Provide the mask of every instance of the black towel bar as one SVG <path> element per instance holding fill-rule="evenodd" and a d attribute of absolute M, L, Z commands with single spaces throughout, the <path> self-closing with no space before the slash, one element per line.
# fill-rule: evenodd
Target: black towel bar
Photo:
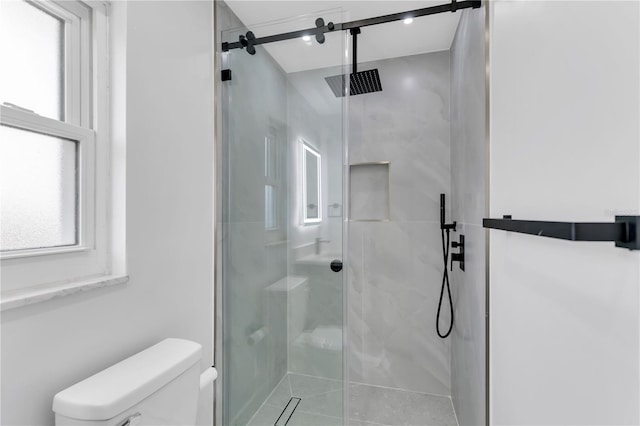
<path fill-rule="evenodd" d="M 487 228 L 567 240 L 576 241 L 610 241 L 615 242 L 615 246 L 632 250 L 640 250 L 640 242 L 638 228 L 640 221 L 640 216 L 615 216 L 615 222 L 560 222 L 544 221 L 514 220 L 508 215 L 501 219 L 495 219 L 487 218 L 483 219 L 483 227 Z"/>

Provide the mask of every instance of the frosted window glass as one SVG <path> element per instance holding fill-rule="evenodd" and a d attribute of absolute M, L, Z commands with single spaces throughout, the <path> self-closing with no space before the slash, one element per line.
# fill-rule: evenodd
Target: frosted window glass
<path fill-rule="evenodd" d="M 271 185 L 265 185 L 265 228 L 268 230 L 277 229 L 277 222 L 276 199 L 276 188 Z"/>
<path fill-rule="evenodd" d="M 0 247 L 1 251 L 73 245 L 77 243 L 77 142 L 0 125 Z"/>
<path fill-rule="evenodd" d="M 64 85 L 63 81 L 64 73 L 64 21 L 24 1 L 11 1 L 0 1 L 0 69 L 0 103 L 8 102 L 33 111 L 40 115 L 64 121 Z"/>

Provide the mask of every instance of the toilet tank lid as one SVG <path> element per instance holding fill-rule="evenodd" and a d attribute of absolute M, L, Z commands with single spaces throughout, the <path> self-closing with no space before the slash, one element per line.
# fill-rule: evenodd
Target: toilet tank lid
<path fill-rule="evenodd" d="M 53 412 L 69 418 L 81 420 L 105 420 L 110 419 L 138 403 L 158 390 L 187 370 L 201 359 L 202 348 L 200 344 L 188 340 L 169 338 L 110 367 L 56 394 L 53 403 Z"/>

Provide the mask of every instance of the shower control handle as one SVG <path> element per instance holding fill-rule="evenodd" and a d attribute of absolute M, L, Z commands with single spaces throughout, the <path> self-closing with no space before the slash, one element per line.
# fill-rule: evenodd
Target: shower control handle
<path fill-rule="evenodd" d="M 333 272 L 338 272 L 342 270 L 343 266 L 342 261 L 340 260 L 334 260 L 330 263 L 330 267 Z"/>
<path fill-rule="evenodd" d="M 453 270 L 453 266 L 454 262 L 459 262 L 459 266 L 462 271 L 466 270 L 465 269 L 465 239 L 464 235 L 459 235 L 459 242 L 453 241 L 451 243 L 452 248 L 458 248 L 460 252 L 451 254 L 451 270 Z"/>

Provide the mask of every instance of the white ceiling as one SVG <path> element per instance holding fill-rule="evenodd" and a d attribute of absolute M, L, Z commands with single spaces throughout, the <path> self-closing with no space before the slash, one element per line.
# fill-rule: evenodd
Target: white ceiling
<path fill-rule="evenodd" d="M 343 1 L 329 0 L 259 1 L 253 0 L 227 0 L 226 2 L 239 18 L 259 37 L 308 28 L 315 28 L 315 19 L 320 16 L 327 22 L 344 22 L 395 13 L 447 3 L 447 0 Z M 461 12 L 440 14 L 416 18 L 411 24 L 396 22 L 361 28 L 362 32 L 358 37 L 358 63 L 450 49 Z M 320 46 L 314 38 L 309 42 L 297 39 L 263 45 L 287 73 L 340 65 L 345 61 L 351 61 L 344 55 L 349 55 L 351 42 L 345 30 L 326 34 L 326 42 Z M 228 41 L 237 39 L 239 32 L 225 34 Z"/>

